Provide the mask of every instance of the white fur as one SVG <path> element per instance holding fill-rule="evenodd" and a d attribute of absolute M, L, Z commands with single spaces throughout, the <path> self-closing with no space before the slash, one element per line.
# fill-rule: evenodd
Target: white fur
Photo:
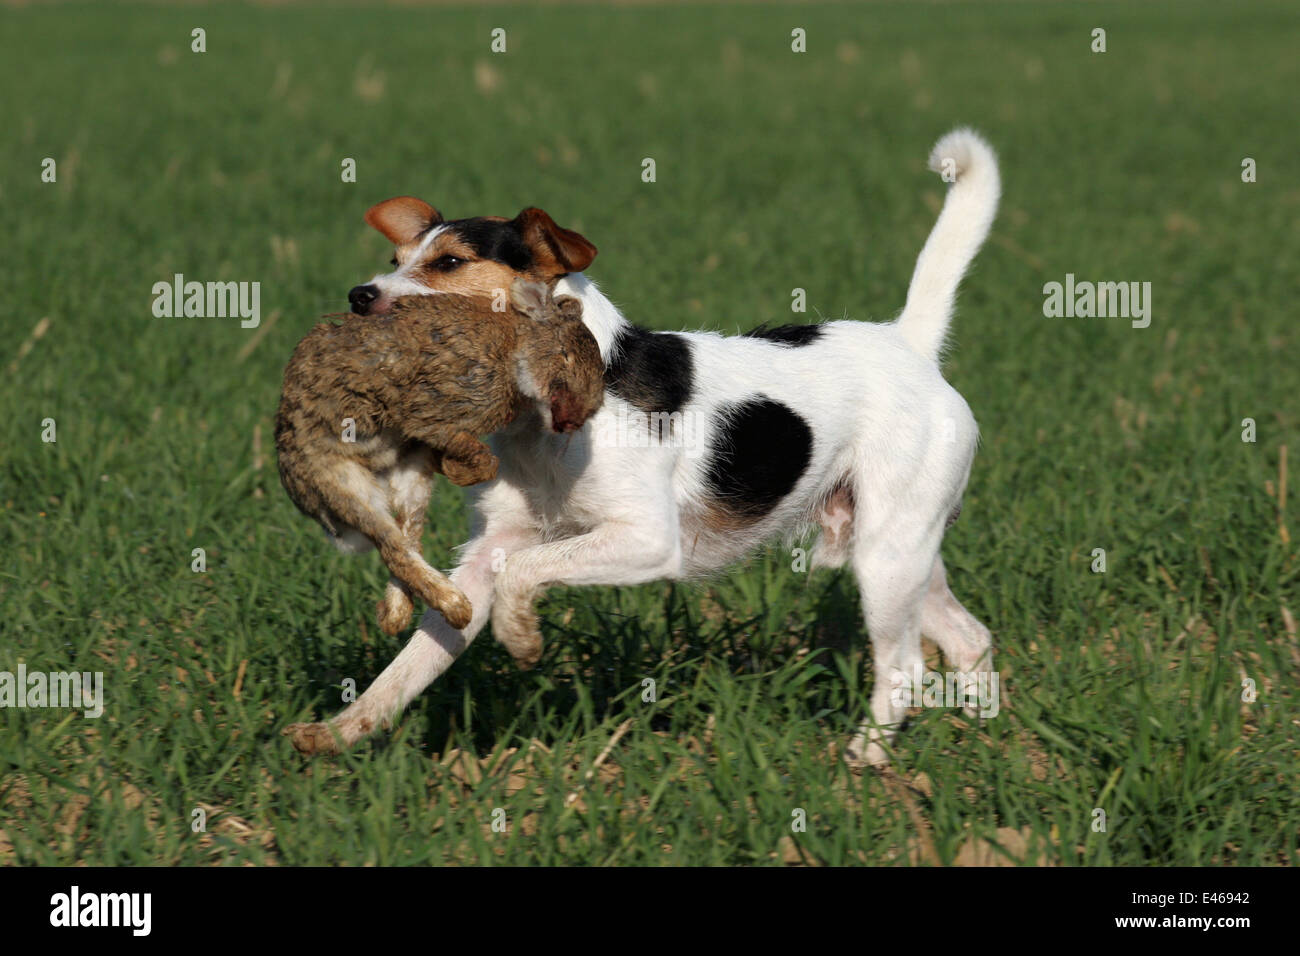
<path fill-rule="evenodd" d="M 533 416 L 521 417 L 492 440 L 501 465 L 497 480 L 470 490 L 476 516 L 473 534 L 451 579 L 473 603 L 473 621 L 459 633 L 429 611 L 407 646 L 359 700 L 334 720 L 335 731 L 349 744 L 394 715 L 450 666 L 492 615 L 498 635 L 550 585 L 626 585 L 709 573 L 732 564 L 772 537 L 794 538 L 815 527 L 844 530 L 839 546 L 818 549 L 817 565 L 852 564 L 861 592 L 876 665 L 871 715 L 849 748 L 850 758 L 878 763 L 905 710 L 889 700 L 893 677 L 920 665 L 923 630 L 961 671 L 992 668 L 990 633 L 951 596 L 937 550 L 949 516 L 959 507 L 977 442 L 977 426 L 965 401 L 943 378 L 936 363 L 959 281 L 990 227 L 998 196 L 997 162 L 988 146 L 970 131 L 955 131 L 938 142 L 934 157 L 954 156 L 959 175 L 917 264 L 905 307 L 896 323 L 830 322 L 816 341 L 799 347 L 712 333 L 679 333 L 690 343 L 694 367 L 694 391 L 683 413 L 701 426 L 708 443 L 724 406 L 763 395 L 793 408 L 814 430 L 813 458 L 793 489 L 769 514 L 740 531 L 716 532 L 707 523 L 709 457 L 671 446 L 629 447 L 603 440 L 632 409 L 613 393 L 582 430 L 571 436 L 550 435 Z M 576 273 L 560 281 L 555 293 L 575 296 L 607 362 L 626 319 L 587 277 Z M 826 508 L 827 498 L 842 484 L 852 489 L 853 509 Z"/>
<path fill-rule="evenodd" d="M 956 176 L 938 220 L 917 261 L 904 310 L 896 322 L 905 339 L 922 354 L 936 359 L 942 348 L 951 318 L 957 287 L 969 264 L 987 237 L 997 208 L 1001 188 L 996 157 L 992 149 L 979 135 L 968 129 L 957 129 L 942 137 L 931 152 L 928 167 L 942 175 L 948 162 Z"/>

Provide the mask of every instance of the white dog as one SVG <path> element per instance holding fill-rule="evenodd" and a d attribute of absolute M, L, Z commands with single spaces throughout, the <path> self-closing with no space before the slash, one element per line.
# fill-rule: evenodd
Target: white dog
<path fill-rule="evenodd" d="M 451 579 L 473 603 L 472 620 L 460 631 L 429 611 L 405 648 L 358 700 L 330 722 L 290 727 L 298 749 L 317 753 L 352 744 L 395 716 L 456 660 L 491 617 L 494 633 L 524 667 L 537 662 L 543 646 L 533 605 L 547 586 L 631 585 L 710 573 L 744 557 L 764 541 L 820 528 L 813 566 L 853 566 L 875 659 L 871 714 L 845 752 L 850 762 L 880 764 L 906 708 L 893 689 L 921 668 L 921 635 L 934 641 L 960 673 L 992 670 L 991 634 L 951 595 L 939 551 L 942 535 L 958 512 L 977 443 L 977 426 L 965 401 L 942 377 L 938 364 L 959 283 L 990 229 L 1001 191 L 996 159 L 988 144 L 970 130 L 955 130 L 937 142 L 929 164 L 954 185 L 919 257 L 901 316 L 887 324 L 841 321 L 760 330 L 747 336 L 647 331 L 632 325 L 582 272 L 597 254 L 593 245 L 534 208 L 511 220 L 491 216 L 449 221 L 422 201 L 405 196 L 372 207 L 366 219 L 396 244 L 395 269 L 350 292 L 357 313 L 381 312 L 399 294 L 449 292 L 489 295 L 521 276 L 547 281 L 557 293 L 577 297 L 607 365 L 605 406 L 573 437 L 555 436 L 525 414 L 492 439 L 501 463 L 498 478 L 471 490 L 476 526 Z M 407 477 L 394 472 L 389 479 L 399 489 Z M 392 588 L 385 600 L 408 600 Z"/>

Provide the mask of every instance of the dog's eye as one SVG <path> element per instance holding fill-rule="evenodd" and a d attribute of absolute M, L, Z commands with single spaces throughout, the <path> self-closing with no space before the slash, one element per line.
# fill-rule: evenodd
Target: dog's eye
<path fill-rule="evenodd" d="M 395 256 L 390 260 L 390 264 L 394 267 L 398 267 L 398 262 L 396 257 Z"/>
<path fill-rule="evenodd" d="M 443 255 L 431 263 L 431 267 L 436 270 L 446 272 L 455 269 L 466 261 L 451 255 Z"/>

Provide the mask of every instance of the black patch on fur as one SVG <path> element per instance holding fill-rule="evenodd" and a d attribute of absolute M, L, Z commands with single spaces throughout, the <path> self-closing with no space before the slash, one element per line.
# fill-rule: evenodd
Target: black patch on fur
<path fill-rule="evenodd" d="M 673 333 L 651 331 L 636 326 L 626 325 L 620 330 L 614 343 L 612 360 L 605 372 L 605 384 L 609 390 L 642 411 L 671 413 L 679 411 L 691 397 L 693 382 L 693 359 L 689 343 L 683 337 Z"/>
<path fill-rule="evenodd" d="M 767 514 L 793 489 L 811 461 L 813 434 L 806 421 L 783 403 L 761 396 L 720 410 L 717 423 L 718 429 L 707 472 L 707 480 L 715 496 L 728 511 L 740 517 L 755 519 Z"/>
<path fill-rule="evenodd" d="M 792 347 L 806 346 L 815 342 L 821 337 L 823 330 L 821 326 L 816 324 L 794 325 L 786 325 L 768 328 L 765 324 L 743 334 L 745 337 L 760 338 L 781 345 Z"/>
<path fill-rule="evenodd" d="M 481 258 L 500 262 L 519 272 L 526 271 L 533 263 L 533 254 L 512 222 L 499 222 L 481 218 L 471 218 L 445 223 Z"/>

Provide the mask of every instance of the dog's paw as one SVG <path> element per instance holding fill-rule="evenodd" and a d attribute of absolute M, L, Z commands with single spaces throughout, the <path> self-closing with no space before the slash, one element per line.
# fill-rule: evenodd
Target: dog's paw
<path fill-rule="evenodd" d="M 531 600 L 518 600 L 498 599 L 493 612 L 493 631 L 496 638 L 507 650 L 521 670 L 527 670 L 535 666 L 542 656 L 543 642 L 539 621 Z"/>
<path fill-rule="evenodd" d="M 869 768 L 881 769 L 888 766 L 890 762 L 888 753 L 878 740 L 868 740 L 860 734 L 850 742 L 844 751 L 843 758 L 846 764 L 852 769 L 860 771 Z"/>
<path fill-rule="evenodd" d="M 282 736 L 290 736 L 293 748 L 305 756 L 320 756 L 338 754 L 343 748 L 343 742 L 326 722 L 315 723 L 295 723 L 282 730 Z"/>
<path fill-rule="evenodd" d="M 523 671 L 531 670 L 540 660 L 543 650 L 543 645 L 540 630 L 527 644 L 520 646 L 512 646 L 509 650 L 519 669 Z"/>

